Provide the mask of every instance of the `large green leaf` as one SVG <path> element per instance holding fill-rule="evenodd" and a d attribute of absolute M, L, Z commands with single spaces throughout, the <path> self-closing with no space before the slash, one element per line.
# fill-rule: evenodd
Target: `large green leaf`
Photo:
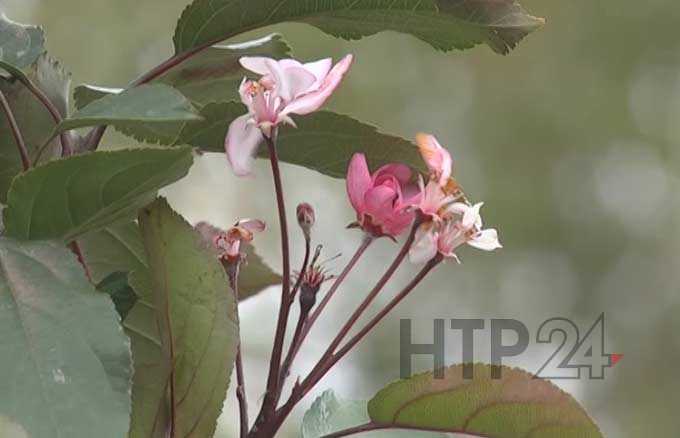
<path fill-rule="evenodd" d="M 239 100 L 238 88 L 242 78 L 252 73 L 242 68 L 238 61 L 243 56 L 265 56 L 278 59 L 289 56 L 290 48 L 286 42 L 277 34 L 272 34 L 261 38 L 245 42 L 226 45 L 215 45 L 203 51 L 171 68 L 155 79 L 151 83 L 162 83 L 174 87 L 197 106 L 201 107 L 211 102 Z M 77 87 L 74 91 L 75 108 L 80 109 L 94 101 L 107 95 L 121 93 L 123 89 L 110 88 L 84 84 Z"/>
<path fill-rule="evenodd" d="M 25 86 L 19 79 L 7 79 L 0 77 L 0 90 L 6 97 L 22 133 L 30 156 L 34 156 L 38 148 L 49 138 L 54 126 L 54 121 L 46 109 Z M 68 105 L 68 90 L 70 86 L 70 75 L 55 61 L 46 55 L 42 55 L 28 68 L 26 72 L 18 71 L 19 77 L 31 81 L 49 97 L 62 116 L 66 116 Z M 0 201 L 5 202 L 7 194 L 13 178 L 23 170 L 18 150 L 7 121 L 4 115 L 0 114 Z M 48 151 L 42 154 L 42 159 L 47 160 L 53 157 L 59 150 L 59 139 L 51 143 Z"/>
<path fill-rule="evenodd" d="M 0 60 L 17 68 L 21 69 L 29 66 L 45 51 L 44 44 L 44 34 L 41 28 L 37 26 L 21 24 L 10 20 L 5 14 L 0 12 Z"/>
<path fill-rule="evenodd" d="M 334 36 L 349 39 L 357 39 L 383 31 L 394 31 L 411 34 L 440 50 L 465 49 L 484 42 L 497 52 L 505 54 L 525 36 L 542 25 L 544 20 L 530 15 L 514 0 L 288 0 L 195 0 L 184 11 L 177 25 L 174 36 L 175 52 L 180 54 L 202 46 L 213 44 L 246 31 L 282 22 L 295 22 L 306 23 Z"/>
<path fill-rule="evenodd" d="M 157 190 L 183 177 L 193 162 L 192 151 L 189 147 L 164 149 L 138 149 L 111 151 L 99 151 L 50 162 L 22 174 L 14 180 L 8 196 L 8 206 L 3 212 L 7 236 L 31 240 L 58 238 L 68 241 L 83 233 L 103 227 L 120 219 L 134 215 L 138 209 L 153 200 Z"/>
<path fill-rule="evenodd" d="M 93 281 L 98 284 L 108 276 L 117 272 L 123 272 L 128 273 L 147 270 L 147 260 L 139 229 L 135 222 L 128 221 L 126 222 L 113 224 L 101 229 L 87 233 L 78 239 L 79 244 Z"/>
<path fill-rule="evenodd" d="M 365 154 L 370 165 L 376 167 L 391 162 L 401 162 L 410 165 L 418 171 L 427 171 L 415 144 L 401 138 L 379 132 L 375 127 L 358 121 L 347 116 L 327 111 L 321 111 L 296 119 L 298 128 L 282 127 L 279 132 L 278 141 L 279 157 L 282 161 L 315 170 L 331 177 L 345 178 L 348 163 L 354 153 L 361 152 Z M 208 152 L 224 152 L 224 141 L 230 122 L 236 117 L 245 113 L 247 109 L 241 104 L 230 102 L 206 105 L 201 111 L 204 120 L 184 127 L 171 144 L 186 144 L 197 147 Z M 163 142 L 161 137 L 151 138 L 146 137 L 146 141 Z M 260 157 L 267 157 L 266 148 L 262 147 L 260 151 Z"/>
<path fill-rule="evenodd" d="M 238 345 L 238 319 L 236 301 L 229 288 L 225 272 L 214 253 L 207 248 L 196 231 L 168 206 L 166 200 L 160 199 L 140 212 L 139 222 L 149 262 L 150 276 L 133 281 L 133 288 L 151 291 L 150 302 L 145 301 L 147 297 L 142 294 L 124 322 L 132 337 L 136 373 L 133 386 L 133 411 L 130 437 L 160 436 L 170 427 L 170 437 L 212 437 L 223 404 Z M 167 412 L 174 412 L 173 419 Z"/>
<path fill-rule="evenodd" d="M 338 398 L 332 390 L 326 390 L 314 401 L 309 409 L 304 415 L 302 425 L 302 438 L 320 438 L 331 433 L 370 422 L 367 410 L 367 401 L 345 400 Z M 396 431 L 392 430 L 387 432 L 371 432 L 370 437 L 375 438 L 442 438 L 447 435 L 438 433 L 407 431 Z"/>
<path fill-rule="evenodd" d="M 239 275 L 239 300 L 243 300 L 255 295 L 268 287 L 281 284 L 282 280 L 281 276 L 273 271 L 256 252 L 252 245 L 243 245 L 243 250 L 246 256 L 246 262 L 241 265 Z"/>
<path fill-rule="evenodd" d="M 191 104 L 180 92 L 169 86 L 161 84 L 144 85 L 126 90 L 118 94 L 110 94 L 83 107 L 59 124 L 56 130 L 61 131 L 82 127 L 104 125 L 127 126 L 131 124 L 148 123 L 185 122 L 200 120 L 201 118 Z"/>
<path fill-rule="evenodd" d="M 491 374 L 492 366 L 484 364 L 474 364 L 473 379 L 463 379 L 463 365 L 457 365 L 447 368 L 443 379 L 436 379 L 431 372 L 418 375 L 391 384 L 379 392 L 368 404 L 368 413 L 373 423 L 387 427 L 414 428 L 445 432 L 463 433 L 490 438 L 601 438 L 602 434 L 592 420 L 574 399 L 547 380 L 539 379 L 524 371 L 503 366 L 501 379 L 492 379 Z"/>
<path fill-rule="evenodd" d="M 32 438 L 73 438 L 93 436 L 119 438 L 125 435 L 129 423 L 131 362 L 129 341 L 120 329 L 118 316 L 108 296 L 96 291 L 85 278 L 82 267 L 76 262 L 74 255 L 61 244 L 44 242 L 18 242 L 8 238 L 0 238 L 0 331 L 4 339 L 0 343 L 0 419 L 0 436 L 12 436 L 4 427 L 9 423 L 21 428 Z"/>

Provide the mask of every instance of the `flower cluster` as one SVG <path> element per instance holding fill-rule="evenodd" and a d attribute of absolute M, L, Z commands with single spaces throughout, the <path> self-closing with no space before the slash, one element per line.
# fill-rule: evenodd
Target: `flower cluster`
<path fill-rule="evenodd" d="M 453 163 L 449 152 L 441 146 L 434 136 L 425 134 L 418 134 L 416 138 L 419 149 L 430 172 L 427 186 L 420 179 L 422 198 L 418 207 L 424 219 L 417 229 L 414 243 L 409 254 L 411 261 L 417 263 L 427 261 L 439 253 L 445 257 L 458 259 L 454 251 L 462 245 L 466 244 L 485 251 L 492 251 L 501 247 L 496 229 L 482 229 L 482 219 L 479 211 L 483 203 L 468 205 L 457 183 L 451 176 Z"/>
<path fill-rule="evenodd" d="M 458 247 L 465 243 L 480 249 L 490 251 L 501 247 L 495 229 L 482 230 L 482 221 L 479 211 L 483 203 L 470 206 L 465 199 L 457 183 L 452 177 L 452 160 L 448 151 L 442 147 L 433 135 L 418 134 L 416 138 L 420 152 L 429 170 L 429 179 L 426 185 L 420 175 L 415 185 L 411 168 L 402 164 L 386 164 L 371 175 L 364 154 L 355 154 L 349 165 L 346 182 L 349 199 L 357 214 L 356 226 L 377 237 L 383 236 L 396 237 L 408 229 L 418 211 L 422 220 L 416 232 L 414 243 L 409 254 L 412 262 L 419 263 L 429 260 L 439 253 L 446 257 L 458 259 L 454 252 Z"/>
<path fill-rule="evenodd" d="M 420 221 L 409 255 L 412 262 L 419 263 L 429 260 L 438 254 L 458 260 L 454 251 L 464 243 L 489 252 L 501 246 L 495 229 L 482 229 L 480 210 L 483 203 L 469 205 L 452 175 L 453 161 L 448 151 L 431 135 L 421 133 L 415 137 L 420 152 L 429 170 L 427 184 L 419 174 L 414 182 L 414 174 L 409 166 L 397 163 L 386 164 L 371 174 L 365 155 L 360 153 L 354 155 L 349 164 L 346 181 L 347 190 L 350 202 L 356 212 L 357 221 L 350 226 L 359 227 L 372 236 L 394 238 L 409 229 L 417 214 Z M 275 127 L 282 122 L 295 126 L 290 114 L 305 115 L 319 109 L 338 86 L 353 61 L 352 55 L 348 55 L 333 66 L 330 58 L 304 64 L 292 59 L 275 60 L 262 57 L 244 57 L 239 60 L 243 68 L 262 76 L 256 81 L 243 78 L 239 91 L 241 99 L 248 109 L 248 113 L 235 119 L 230 126 L 225 141 L 227 156 L 235 173 L 242 176 L 250 173 L 252 158 L 262 140 L 272 138 Z M 228 254 L 238 251 L 238 243 L 245 238 L 242 232 L 248 228 L 242 226 L 231 229 L 218 244 Z"/>

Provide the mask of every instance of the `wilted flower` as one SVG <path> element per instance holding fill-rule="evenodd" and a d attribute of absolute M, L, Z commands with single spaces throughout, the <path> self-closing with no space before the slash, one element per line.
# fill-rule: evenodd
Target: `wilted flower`
<path fill-rule="evenodd" d="M 351 65 L 353 59 L 352 55 L 347 55 L 332 68 L 332 60 L 328 58 L 314 62 L 303 64 L 293 59 L 276 60 L 264 57 L 241 57 L 240 62 L 243 67 L 262 76 L 258 81 L 244 79 L 239 89 L 241 99 L 248 109 L 248 113 L 235 119 L 230 125 L 225 141 L 225 147 L 228 159 L 235 173 L 240 176 L 249 174 L 253 157 L 264 136 L 271 137 L 273 127 L 282 122 L 294 125 L 290 114 L 304 115 L 318 110 L 332 94 Z"/>
<path fill-rule="evenodd" d="M 317 294 L 323 282 L 332 278 L 333 278 L 317 261 L 321 251 L 322 247 L 320 244 L 316 249 L 315 254 L 310 264 L 304 272 L 300 273 L 300 292 L 299 301 L 302 313 L 307 314 L 315 304 Z"/>
<path fill-rule="evenodd" d="M 361 154 L 354 154 L 349 165 L 346 181 L 347 189 L 350 201 L 356 212 L 358 225 L 365 231 L 375 236 L 389 236 L 394 237 L 405 231 L 414 219 L 414 213 L 410 207 L 414 206 L 420 201 L 421 195 L 417 185 L 412 183 L 412 171 L 408 166 L 401 164 L 388 164 L 381 167 L 371 175 L 369 171 L 365 156 Z"/>
<path fill-rule="evenodd" d="M 255 219 L 244 219 L 238 221 L 230 228 L 226 232 L 205 222 L 198 223 L 195 228 L 199 231 L 206 243 L 216 250 L 220 259 L 226 262 L 231 262 L 240 260 L 241 252 L 241 242 L 250 243 L 254 237 L 254 233 L 263 231 L 266 226 L 263 221 Z"/>

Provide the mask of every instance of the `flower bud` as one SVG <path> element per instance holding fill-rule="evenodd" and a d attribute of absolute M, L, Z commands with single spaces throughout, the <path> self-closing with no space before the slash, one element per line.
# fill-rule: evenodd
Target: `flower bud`
<path fill-rule="evenodd" d="M 298 223 L 302 230 L 304 234 L 306 239 L 309 239 L 311 230 L 315 222 L 315 212 L 313 208 L 310 204 L 304 202 L 297 205 L 297 217 Z"/>

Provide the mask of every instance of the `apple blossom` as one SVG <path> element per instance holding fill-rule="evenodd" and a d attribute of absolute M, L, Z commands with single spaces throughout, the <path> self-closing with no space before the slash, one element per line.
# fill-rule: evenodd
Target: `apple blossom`
<path fill-rule="evenodd" d="M 248 113 L 236 118 L 230 125 L 225 140 L 225 148 L 228 159 L 236 175 L 243 176 L 250 173 L 253 158 L 260 143 L 267 137 L 271 138 L 273 128 L 282 122 L 295 126 L 290 114 L 304 115 L 316 111 L 324 104 L 338 86 L 353 61 L 353 55 L 347 55 L 333 67 L 331 57 L 303 64 L 293 59 L 276 60 L 264 57 L 241 57 L 240 62 L 243 67 L 262 76 L 258 81 L 244 79 L 238 89 L 242 101 L 248 109 Z"/>
<path fill-rule="evenodd" d="M 431 222 L 421 225 L 417 231 L 416 236 L 409 255 L 412 262 L 419 263 L 429 260 L 438 252 L 444 256 L 450 258 L 458 259 L 454 251 L 461 245 L 466 244 L 485 251 L 492 251 L 502 247 L 498 239 L 498 232 L 494 229 L 482 229 L 482 219 L 479 211 L 483 203 L 480 202 L 472 206 L 462 203 L 454 203 L 447 207 L 444 222 L 440 223 Z"/>
<path fill-rule="evenodd" d="M 386 236 L 394 237 L 405 231 L 414 219 L 415 215 L 412 208 L 420 201 L 421 195 L 417 185 L 411 183 L 412 173 L 411 169 L 403 164 L 388 164 L 381 167 L 371 175 L 364 154 L 357 153 L 352 158 L 349 165 L 346 182 L 349 199 L 357 214 L 357 225 L 367 232 L 377 237 Z"/>

